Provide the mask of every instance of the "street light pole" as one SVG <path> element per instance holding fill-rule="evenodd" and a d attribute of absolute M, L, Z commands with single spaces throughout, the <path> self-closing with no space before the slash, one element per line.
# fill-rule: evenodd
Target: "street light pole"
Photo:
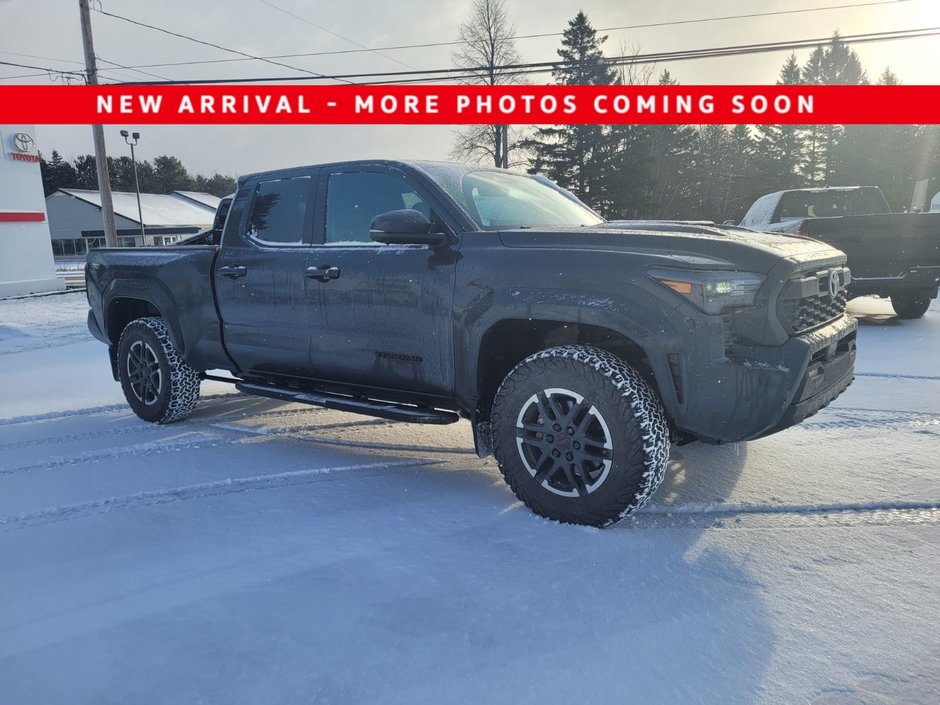
<path fill-rule="evenodd" d="M 146 246 L 144 223 L 142 216 L 141 200 L 137 166 L 136 164 L 135 147 L 139 141 L 140 133 L 136 132 L 132 133 L 129 140 L 129 134 L 127 130 L 121 130 L 120 134 L 124 138 L 126 143 L 130 146 L 135 182 L 135 189 L 137 201 L 140 228 L 142 239 L 141 246 Z"/>

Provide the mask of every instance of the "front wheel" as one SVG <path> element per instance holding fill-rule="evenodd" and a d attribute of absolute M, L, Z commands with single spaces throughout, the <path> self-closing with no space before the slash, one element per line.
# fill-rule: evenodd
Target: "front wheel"
<path fill-rule="evenodd" d="M 539 515 L 563 522 L 607 527 L 643 506 L 663 480 L 669 454 L 669 430 L 661 403 L 650 385 L 623 360 L 604 350 L 586 346 L 560 346 L 531 355 L 515 367 L 504 380 L 497 393 L 492 414 L 494 449 L 502 474 L 518 498 Z"/>
<path fill-rule="evenodd" d="M 200 390 L 199 374 L 187 364 L 171 340 L 169 331 L 162 318 L 148 317 L 134 320 L 126 326 L 119 341 L 117 366 L 123 391 L 128 403 L 137 416 L 146 421 L 163 424 L 183 419 L 189 415 L 198 401 Z"/>
<path fill-rule="evenodd" d="M 893 307 L 899 318 L 904 319 L 916 319 L 921 317 L 925 314 L 929 307 L 931 298 L 928 292 L 913 291 L 911 292 L 904 292 L 892 295 L 890 299 Z"/>

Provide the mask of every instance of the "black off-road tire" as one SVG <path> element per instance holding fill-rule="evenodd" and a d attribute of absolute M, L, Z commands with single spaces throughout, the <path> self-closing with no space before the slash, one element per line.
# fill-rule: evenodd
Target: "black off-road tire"
<path fill-rule="evenodd" d="M 890 296 L 891 304 L 899 318 L 907 320 L 920 318 L 925 314 L 930 305 L 931 298 L 928 292 L 924 292 L 915 291 L 911 292 L 904 292 Z"/>
<path fill-rule="evenodd" d="M 164 424 L 180 420 L 188 416 L 198 402 L 200 391 L 200 379 L 198 373 L 186 363 L 172 341 L 167 326 L 161 318 L 148 317 L 133 320 L 125 327 L 118 344 L 117 365 L 122 388 L 129 405 L 138 417 L 149 422 Z"/>
<path fill-rule="evenodd" d="M 551 348 L 527 357 L 506 376 L 495 397 L 492 414 L 494 453 L 502 473 L 515 495 L 537 514 L 557 521 L 602 527 L 613 524 L 643 506 L 663 481 L 670 450 L 670 436 L 667 422 L 659 397 L 638 372 L 610 352 L 589 346 L 573 345 Z M 607 432 L 611 448 L 601 447 L 599 440 Z"/>

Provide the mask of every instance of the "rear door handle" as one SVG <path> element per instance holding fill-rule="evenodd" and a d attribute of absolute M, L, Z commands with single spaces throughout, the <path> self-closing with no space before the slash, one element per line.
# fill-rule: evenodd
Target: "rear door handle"
<path fill-rule="evenodd" d="M 318 265 L 320 266 L 306 268 L 305 273 L 306 277 L 314 279 L 323 282 L 327 282 L 330 280 L 340 278 L 341 271 L 339 267 L 328 265 Z"/>
<path fill-rule="evenodd" d="M 245 276 L 247 273 L 247 267 L 239 265 L 235 265 L 233 266 L 226 266 L 218 267 L 216 271 L 220 275 L 236 279 Z"/>

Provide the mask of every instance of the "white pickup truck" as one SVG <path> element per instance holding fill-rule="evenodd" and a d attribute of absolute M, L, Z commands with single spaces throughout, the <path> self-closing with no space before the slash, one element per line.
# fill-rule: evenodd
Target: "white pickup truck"
<path fill-rule="evenodd" d="M 876 295 L 890 298 L 894 309 L 900 318 L 910 319 L 922 317 L 939 291 L 940 280 L 940 212 L 892 214 L 885 198 L 877 187 L 855 186 L 788 190 L 772 193 L 759 198 L 751 207 L 739 225 L 752 230 L 797 234 L 823 241 L 845 252 L 851 272 L 850 297 Z"/>

